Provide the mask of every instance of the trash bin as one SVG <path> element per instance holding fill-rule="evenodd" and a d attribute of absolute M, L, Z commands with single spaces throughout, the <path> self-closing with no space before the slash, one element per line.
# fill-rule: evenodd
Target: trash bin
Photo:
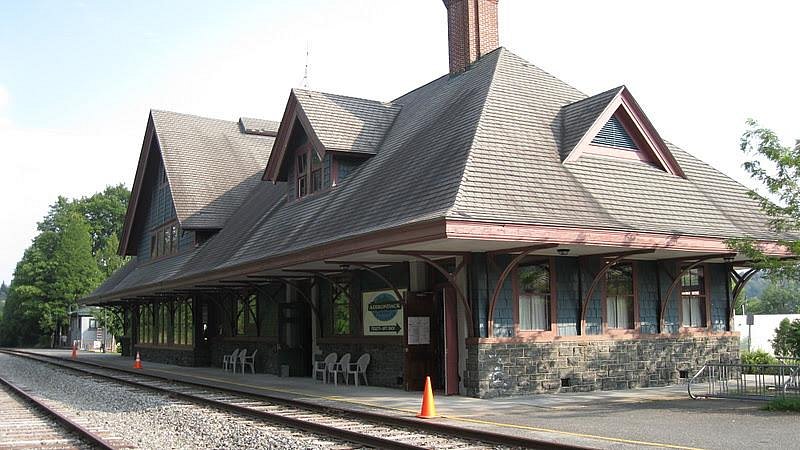
<path fill-rule="evenodd" d="M 289 377 L 290 375 L 290 366 L 287 364 L 283 364 L 281 365 L 280 366 L 280 377 Z"/>

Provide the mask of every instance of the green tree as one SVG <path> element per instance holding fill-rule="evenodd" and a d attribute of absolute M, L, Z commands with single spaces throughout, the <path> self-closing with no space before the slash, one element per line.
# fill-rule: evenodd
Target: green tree
<path fill-rule="evenodd" d="M 119 243 L 118 236 L 122 228 L 129 192 L 123 185 L 109 186 L 101 193 L 75 200 L 59 197 L 38 226 L 39 233 L 18 263 L 11 284 L 8 288 L 8 296 L 0 323 L 0 341 L 5 345 L 54 345 L 55 335 L 66 331 L 67 312 L 76 309 L 76 300 L 90 292 L 105 278 L 125 263 L 126 259 L 115 255 Z M 108 325 L 110 329 L 120 328 L 111 319 Z"/>
<path fill-rule="evenodd" d="M 106 187 L 104 191 L 81 199 L 75 202 L 77 208 L 84 216 L 89 226 L 92 239 L 92 254 L 96 255 L 105 248 L 113 248 L 113 253 L 116 253 L 119 242 L 118 238 L 122 233 L 130 192 L 122 183 L 117 185 Z M 112 238 L 117 240 L 113 246 L 108 243 Z"/>
<path fill-rule="evenodd" d="M 128 258 L 124 257 L 118 255 L 119 240 L 116 234 L 111 234 L 105 241 L 103 245 L 97 252 L 95 256 L 97 261 L 98 268 L 102 271 L 105 279 L 127 262 Z"/>
<path fill-rule="evenodd" d="M 749 300 L 746 307 L 747 312 L 754 314 L 789 314 L 800 313 L 800 285 L 796 282 L 781 280 L 783 281 L 775 280 L 768 284 L 759 297 Z"/>
<path fill-rule="evenodd" d="M 800 357 L 800 319 L 791 321 L 787 318 L 781 322 L 776 330 L 774 339 L 771 341 L 776 355 L 780 356 L 798 358 Z"/>
<path fill-rule="evenodd" d="M 763 211 L 769 216 L 771 229 L 784 237 L 779 241 L 795 255 L 800 255 L 800 213 L 800 140 L 793 146 L 783 145 L 778 137 L 772 130 L 762 127 L 754 120 L 748 119 L 746 130 L 741 137 L 740 148 L 751 160 L 745 163 L 744 167 L 751 177 L 763 184 L 767 192 L 767 196 L 762 196 L 752 190 L 749 195 L 758 201 Z M 731 247 L 747 256 L 754 261 L 755 267 L 766 270 L 769 276 L 788 279 L 797 279 L 800 272 L 800 266 L 796 260 L 783 260 L 765 255 L 752 239 L 736 239 L 728 242 Z"/>
<path fill-rule="evenodd" d="M 77 308 L 77 300 L 90 292 L 99 284 L 103 277 L 92 252 L 92 240 L 90 236 L 90 227 L 82 216 L 74 212 L 70 212 L 63 218 L 62 231 L 57 238 L 57 243 L 52 255 L 53 263 L 53 277 L 48 294 L 48 301 L 40 303 L 41 313 L 39 318 L 42 329 L 51 331 L 55 339 L 56 332 L 65 329 L 68 311 Z"/>
<path fill-rule="evenodd" d="M 8 287 L 5 282 L 4 280 L 0 286 L 0 320 L 2 320 L 2 316 L 5 303 L 8 296 Z"/>

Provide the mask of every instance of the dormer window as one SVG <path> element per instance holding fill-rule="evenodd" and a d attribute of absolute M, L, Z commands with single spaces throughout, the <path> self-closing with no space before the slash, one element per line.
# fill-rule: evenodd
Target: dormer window
<path fill-rule="evenodd" d="M 297 193 L 299 198 L 306 196 L 308 192 L 308 153 L 304 152 L 297 156 L 297 163 L 296 167 L 297 173 Z"/>
<path fill-rule="evenodd" d="M 298 152 L 296 162 L 297 197 L 301 198 L 319 191 L 323 189 L 323 164 L 316 151 L 310 145 Z"/>
<path fill-rule="evenodd" d="M 667 145 L 659 135 L 626 87 L 622 86 L 562 107 L 562 141 L 560 152 L 564 164 L 577 161 L 584 153 L 595 157 L 641 161 L 658 168 L 670 174 L 681 177 L 686 177 Z"/>

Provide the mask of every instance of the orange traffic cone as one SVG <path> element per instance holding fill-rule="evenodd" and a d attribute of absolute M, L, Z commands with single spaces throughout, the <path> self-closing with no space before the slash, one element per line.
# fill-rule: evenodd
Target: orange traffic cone
<path fill-rule="evenodd" d="M 133 367 L 135 369 L 142 369 L 142 366 L 139 352 L 137 352 L 135 361 Z"/>
<path fill-rule="evenodd" d="M 431 381 L 429 376 L 427 375 L 424 389 L 423 400 L 421 411 L 416 417 L 421 418 L 427 419 L 436 417 L 436 411 L 432 389 L 431 385 Z"/>
<path fill-rule="evenodd" d="M 71 358 L 73 359 L 77 359 L 77 350 L 76 345 L 73 341 L 72 349 L 72 353 Z"/>

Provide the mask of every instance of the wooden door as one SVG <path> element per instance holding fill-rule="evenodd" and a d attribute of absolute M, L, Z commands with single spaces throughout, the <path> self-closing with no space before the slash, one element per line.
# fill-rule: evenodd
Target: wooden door
<path fill-rule="evenodd" d="M 280 364 L 290 364 L 290 376 L 311 376 L 311 317 L 308 305 L 301 302 L 279 303 L 279 342 L 281 350 L 279 351 L 278 358 Z"/>
<path fill-rule="evenodd" d="M 431 376 L 432 383 L 435 388 L 441 386 L 443 381 L 440 377 L 436 376 L 437 370 L 437 357 L 438 350 L 437 341 L 441 328 L 436 319 L 435 309 L 437 304 L 433 295 L 429 294 L 412 294 L 408 295 L 404 313 L 405 335 L 404 381 L 406 390 L 412 391 L 423 390 L 426 376 Z"/>

